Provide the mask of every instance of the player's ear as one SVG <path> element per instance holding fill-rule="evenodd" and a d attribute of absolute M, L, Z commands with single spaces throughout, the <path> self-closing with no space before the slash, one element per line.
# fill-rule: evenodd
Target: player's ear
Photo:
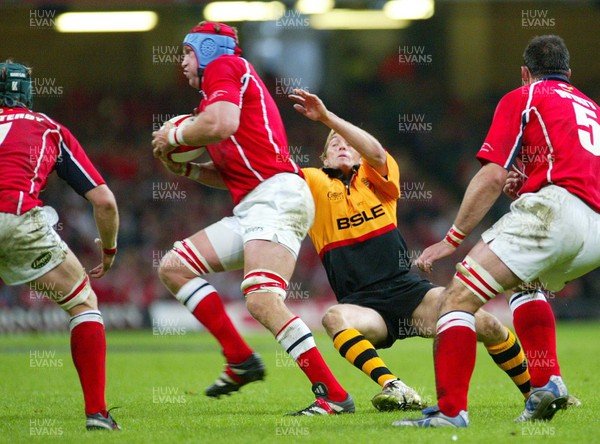
<path fill-rule="evenodd" d="M 571 74 L 571 70 L 570 67 L 567 73 L 567 78 L 569 78 L 570 80 Z"/>
<path fill-rule="evenodd" d="M 531 73 L 528 68 L 529 67 L 523 66 L 521 66 L 521 77 L 523 84 L 524 85 L 529 84 L 531 79 Z"/>

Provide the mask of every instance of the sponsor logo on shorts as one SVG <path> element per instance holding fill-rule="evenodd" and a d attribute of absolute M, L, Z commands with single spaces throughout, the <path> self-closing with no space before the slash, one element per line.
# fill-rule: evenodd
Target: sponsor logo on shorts
<path fill-rule="evenodd" d="M 48 264 L 52 257 L 52 253 L 50 252 L 46 252 L 42 254 L 32 262 L 31 267 L 34 269 L 39 269 L 43 267 Z"/>

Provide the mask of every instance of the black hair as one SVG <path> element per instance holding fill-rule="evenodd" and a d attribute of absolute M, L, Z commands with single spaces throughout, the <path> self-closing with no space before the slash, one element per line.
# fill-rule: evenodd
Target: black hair
<path fill-rule="evenodd" d="M 544 35 L 542 36 L 537 36 L 530 40 L 523 54 L 524 65 L 527 67 L 533 76 L 540 76 L 556 74 L 564 75 L 568 75 L 570 60 L 569 52 L 563 39 L 556 35 Z"/>

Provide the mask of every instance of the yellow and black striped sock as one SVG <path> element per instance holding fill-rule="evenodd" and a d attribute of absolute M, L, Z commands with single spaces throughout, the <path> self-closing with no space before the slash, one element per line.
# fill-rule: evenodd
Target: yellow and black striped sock
<path fill-rule="evenodd" d="M 528 397 L 530 390 L 530 375 L 528 369 L 525 355 L 520 346 L 515 336 L 509 329 L 505 327 L 508 333 L 508 338 L 503 342 L 499 344 L 491 346 L 485 346 L 488 352 L 496 364 L 504 371 L 505 371 L 526 398 Z"/>
<path fill-rule="evenodd" d="M 334 346 L 345 359 L 369 376 L 370 378 L 383 387 L 386 382 L 398 378 L 392 374 L 378 354 L 374 346 L 356 329 L 351 328 L 340 331 L 336 334 L 333 339 Z"/>

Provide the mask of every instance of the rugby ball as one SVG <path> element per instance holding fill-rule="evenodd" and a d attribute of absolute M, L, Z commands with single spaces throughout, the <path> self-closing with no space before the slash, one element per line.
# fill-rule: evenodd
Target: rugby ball
<path fill-rule="evenodd" d="M 202 155 L 206 151 L 206 147 L 203 146 L 199 147 L 183 145 L 180 145 L 168 154 L 170 159 L 176 162 L 186 163 L 196 159 Z M 176 127 L 190 125 L 193 121 L 195 116 L 189 114 L 175 116 L 167 121 L 173 123 Z"/>

